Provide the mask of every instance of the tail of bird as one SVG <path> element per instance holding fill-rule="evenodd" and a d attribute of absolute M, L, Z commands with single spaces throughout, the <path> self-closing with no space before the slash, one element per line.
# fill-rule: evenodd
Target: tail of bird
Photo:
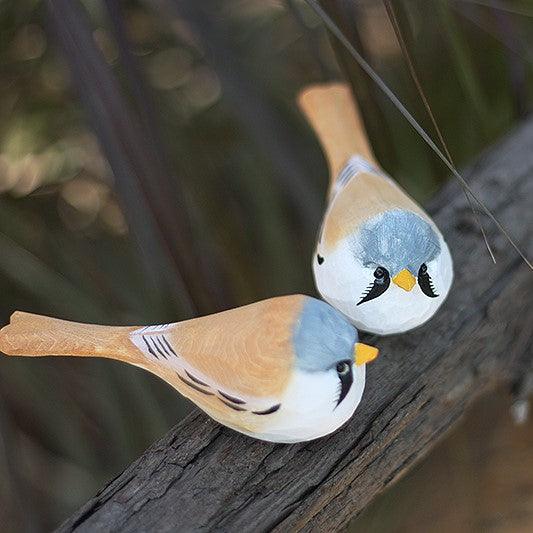
<path fill-rule="evenodd" d="M 372 163 L 377 165 L 365 131 L 364 125 L 355 99 L 349 86 L 345 83 L 334 82 L 309 86 L 301 92 L 298 98 L 299 106 L 315 131 L 322 145 L 328 160 L 330 171 L 330 179 L 332 184 L 350 157 L 357 154 L 362 156 Z"/>
<path fill-rule="evenodd" d="M 20 356 L 46 356 L 50 355 L 63 356 L 102 357 L 120 360 L 133 364 L 141 363 L 143 356 L 130 339 L 130 334 L 137 327 L 125 327 L 103 326 L 78 323 L 17 311 L 11 317 L 10 324 L 0 330 L 0 351 L 7 355 Z"/>

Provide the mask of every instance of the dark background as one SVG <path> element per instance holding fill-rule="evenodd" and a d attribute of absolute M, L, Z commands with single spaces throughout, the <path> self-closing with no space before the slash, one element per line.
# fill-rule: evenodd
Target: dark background
<path fill-rule="evenodd" d="M 310 82 L 346 77 L 354 84 L 375 152 L 385 169 L 421 202 L 436 192 L 447 176 L 446 169 L 339 45 L 332 46 L 319 20 L 301 0 L 156 1 L 4 1 L 0 5 L 0 319 L 3 325 L 15 309 L 99 323 L 144 324 L 181 320 L 284 293 L 314 293 L 310 264 L 314 240 L 324 205 L 327 169 L 319 145 L 293 103 L 298 90 Z M 58 524 L 186 413 L 190 406 L 163 383 L 141 371 L 108 361 L 0 359 L 0 521 L 3 531 L 42 531 Z M 438 124 L 456 165 L 464 164 L 526 116 L 533 103 L 533 7 L 529 1 L 399 0 L 393 2 L 400 27 Z M 532 423 L 516 428 L 509 417 L 510 398 L 505 391 L 483 401 L 436 451 L 352 525 L 355 531 L 525 531 L 533 527 Z M 433 137 L 437 137 L 408 71 L 382 1 L 323 2 L 359 49 Z"/>

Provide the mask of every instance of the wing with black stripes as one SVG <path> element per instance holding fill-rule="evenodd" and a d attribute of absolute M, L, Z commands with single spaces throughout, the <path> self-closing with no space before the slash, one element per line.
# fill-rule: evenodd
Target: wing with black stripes
<path fill-rule="evenodd" d="M 137 329 L 131 332 L 130 336 L 132 343 L 145 355 L 146 363 L 141 366 L 154 373 L 176 388 L 185 396 L 192 400 L 218 420 L 225 421 L 226 417 L 234 418 L 237 414 L 258 416 L 272 414 L 279 410 L 281 405 L 278 399 L 272 396 L 260 398 L 239 390 L 239 380 L 237 375 L 233 387 L 227 388 L 217 382 L 216 378 L 201 370 L 191 362 L 191 353 L 184 353 L 183 348 L 173 340 L 179 334 L 180 324 L 163 324 L 165 325 L 149 326 Z M 213 370 L 216 365 L 218 372 L 223 361 L 218 357 L 212 356 Z"/>

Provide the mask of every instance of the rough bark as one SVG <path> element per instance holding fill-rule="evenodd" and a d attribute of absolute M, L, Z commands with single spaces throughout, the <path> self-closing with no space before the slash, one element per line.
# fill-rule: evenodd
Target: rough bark
<path fill-rule="evenodd" d="M 455 283 L 443 308 L 430 323 L 411 333 L 377 340 L 382 356 L 368 368 L 367 388 L 362 403 L 349 423 L 330 437 L 295 445 L 275 445 L 256 441 L 221 427 L 197 411 L 167 434 L 60 527 L 58 531 L 267 531 L 329 531 L 341 527 L 428 452 L 440 437 L 454 425 L 474 398 L 504 382 L 523 392 L 526 374 L 532 369 L 533 315 L 530 303 L 533 292 L 533 275 L 492 225 L 483 220 L 499 261 L 493 266 L 460 187 L 452 181 L 438 195 L 429 207 L 448 242 L 455 260 Z M 529 121 L 484 155 L 465 173 L 474 189 L 531 256 L 533 216 L 533 121 Z"/>

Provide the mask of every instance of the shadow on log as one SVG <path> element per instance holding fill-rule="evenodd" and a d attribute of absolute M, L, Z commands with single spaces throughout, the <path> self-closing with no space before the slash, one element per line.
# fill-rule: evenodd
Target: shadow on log
<path fill-rule="evenodd" d="M 460 187 L 451 181 L 428 207 L 449 243 L 455 261 L 456 279 L 448 300 L 430 323 L 413 332 L 376 341 L 382 355 L 368 370 L 367 388 L 361 405 L 347 425 L 329 437 L 298 445 L 277 445 L 256 441 L 224 428 L 197 411 L 173 429 L 61 526 L 58 531 L 264 531 L 335 530 L 363 510 L 370 501 L 427 453 L 438 439 L 458 421 L 467 406 L 478 396 L 502 383 L 524 393 L 524 384 L 532 370 L 533 312 L 530 304 L 533 293 L 533 275 L 493 226 L 484 221 L 499 262 L 493 266 Z M 491 208 L 530 256 L 533 248 L 530 233 L 533 226 L 533 121 L 529 121 L 497 146 L 487 152 L 465 173 L 478 196 Z"/>

